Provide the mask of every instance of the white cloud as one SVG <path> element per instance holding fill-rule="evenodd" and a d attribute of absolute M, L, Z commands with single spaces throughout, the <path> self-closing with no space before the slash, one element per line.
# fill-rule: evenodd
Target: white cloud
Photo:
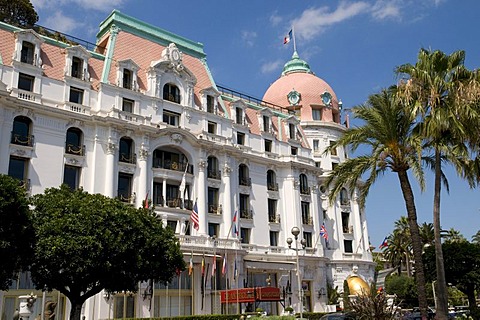
<path fill-rule="evenodd" d="M 389 18 L 395 18 L 399 19 L 401 16 L 401 9 L 400 4 L 398 1 L 378 0 L 374 5 L 372 8 L 371 14 L 375 19 L 382 20 Z"/>
<path fill-rule="evenodd" d="M 56 9 L 64 7 L 69 7 L 73 4 L 77 5 L 80 9 L 85 10 L 95 10 L 105 12 L 111 11 L 115 8 L 121 7 L 127 0 L 31 0 L 32 4 L 34 5 L 35 9 Z"/>
<path fill-rule="evenodd" d="M 328 6 L 316 8 L 312 8 L 305 10 L 299 18 L 293 20 L 293 24 L 295 28 L 296 36 L 297 36 L 306 40 L 310 40 L 325 30 L 325 28 L 344 21 L 363 13 L 367 12 L 370 6 L 367 2 L 360 1 L 356 2 L 348 2 L 342 1 L 334 11 L 330 11 Z"/>
<path fill-rule="evenodd" d="M 254 45 L 256 37 L 257 37 L 257 33 L 253 31 L 242 31 L 241 34 L 241 38 L 245 43 L 246 45 L 250 47 Z"/>
<path fill-rule="evenodd" d="M 63 11 L 57 11 L 53 14 L 55 15 L 50 16 L 46 19 L 44 23 L 45 27 L 59 31 L 63 33 L 70 34 L 74 30 L 80 27 L 82 27 L 82 24 L 77 21 L 75 21 L 75 19 L 68 17 L 61 12 Z"/>
<path fill-rule="evenodd" d="M 279 69 L 279 68 L 284 62 L 284 61 L 280 59 L 275 61 L 264 63 L 261 67 L 261 71 L 263 74 L 270 73 Z"/>
<path fill-rule="evenodd" d="M 283 20 L 283 19 L 280 15 L 279 16 L 277 11 L 275 11 L 269 18 L 269 20 L 272 26 L 278 26 Z"/>

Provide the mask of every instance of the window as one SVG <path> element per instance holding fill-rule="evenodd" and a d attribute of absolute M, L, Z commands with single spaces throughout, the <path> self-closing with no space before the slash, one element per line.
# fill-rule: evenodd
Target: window
<path fill-rule="evenodd" d="M 218 188 L 214 188 L 208 187 L 208 211 L 209 213 L 218 214 L 220 213 L 218 209 L 218 202 L 219 194 L 219 190 Z"/>
<path fill-rule="evenodd" d="M 336 156 L 338 155 L 337 150 L 336 148 L 335 148 L 331 150 L 331 154 L 332 156 Z M 330 146 L 334 145 L 336 142 L 334 141 L 330 141 Z"/>
<path fill-rule="evenodd" d="M 296 137 L 296 129 L 294 124 L 290 123 L 289 126 L 289 138 L 291 139 L 295 139 Z"/>
<path fill-rule="evenodd" d="M 221 179 L 221 173 L 219 169 L 218 159 L 217 158 L 213 156 L 209 156 L 207 160 L 207 177 L 219 180 Z"/>
<path fill-rule="evenodd" d="M 176 221 L 168 220 L 167 221 L 167 227 L 169 227 L 174 233 L 176 230 L 177 223 Z"/>
<path fill-rule="evenodd" d="M 134 100 L 129 99 L 125 98 L 123 98 L 122 103 L 122 111 L 130 113 L 134 113 Z"/>
<path fill-rule="evenodd" d="M 21 181 L 25 181 L 27 176 L 28 159 L 24 158 L 17 157 L 11 156 L 10 158 L 8 171 L 8 175 L 12 177 Z"/>
<path fill-rule="evenodd" d="M 312 223 L 309 210 L 310 203 L 308 202 L 303 201 L 301 202 L 302 218 L 302 224 L 306 224 L 308 225 L 312 224 Z"/>
<path fill-rule="evenodd" d="M 278 245 L 278 241 L 279 233 L 276 231 L 270 231 L 270 246 L 272 246 L 277 247 Z"/>
<path fill-rule="evenodd" d="M 119 161 L 122 162 L 130 163 L 132 164 L 136 162 L 135 155 L 133 152 L 133 140 L 130 138 L 126 137 L 122 137 L 120 140 L 119 149 Z"/>
<path fill-rule="evenodd" d="M 321 120 L 321 109 L 312 109 L 312 119 L 315 120 Z"/>
<path fill-rule="evenodd" d="M 265 152 L 272 152 L 272 140 L 265 139 L 264 141 L 265 145 Z"/>
<path fill-rule="evenodd" d="M 18 89 L 27 91 L 32 92 L 33 92 L 33 89 L 35 77 L 33 76 L 21 73 L 19 75 L 18 85 Z"/>
<path fill-rule="evenodd" d="M 217 124 L 214 122 L 208 121 L 208 133 L 212 134 L 216 134 L 217 132 Z"/>
<path fill-rule="evenodd" d="M 163 183 L 154 182 L 153 185 L 153 198 L 152 200 L 154 205 L 164 206 L 163 189 Z"/>
<path fill-rule="evenodd" d="M 216 236 L 214 237 L 218 237 L 219 231 L 218 233 L 219 227 L 220 226 L 216 223 L 209 223 L 208 226 L 208 235 L 211 237 Z"/>
<path fill-rule="evenodd" d="M 209 95 L 207 95 L 207 112 L 211 113 L 215 113 L 215 109 L 214 102 L 215 101 L 213 96 Z"/>
<path fill-rule="evenodd" d="M 269 117 L 264 115 L 263 118 L 263 131 L 266 132 L 270 132 L 270 119 Z"/>
<path fill-rule="evenodd" d="M 317 139 L 313 140 L 313 148 L 314 152 L 318 152 L 319 150 L 319 140 L 315 140 Z"/>
<path fill-rule="evenodd" d="M 276 181 L 276 175 L 274 171 L 272 170 L 268 170 L 267 173 L 267 190 L 276 191 L 278 191 L 278 184 Z"/>
<path fill-rule="evenodd" d="M 268 199 L 268 216 L 269 222 L 277 222 L 278 224 L 277 217 L 277 200 L 273 199 Z"/>
<path fill-rule="evenodd" d="M 82 132 L 80 129 L 72 127 L 67 130 L 66 138 L 65 153 L 83 156 L 84 154 L 84 149 L 82 143 Z"/>
<path fill-rule="evenodd" d="M 344 249 L 345 253 L 353 253 L 353 241 L 351 240 L 344 240 Z"/>
<path fill-rule="evenodd" d="M 340 204 L 343 205 L 348 205 L 349 199 L 347 190 L 344 188 L 342 188 L 340 192 Z"/>
<path fill-rule="evenodd" d="M 313 244 L 312 241 L 312 233 L 310 232 L 304 232 L 303 235 L 303 239 L 304 237 L 306 244 L 304 245 L 308 248 L 311 248 Z"/>
<path fill-rule="evenodd" d="M 247 228 L 242 228 L 240 229 L 241 243 L 247 244 L 250 243 L 250 237 L 251 229 Z"/>
<path fill-rule="evenodd" d="M 315 161 L 315 165 L 317 168 L 321 168 L 321 163 L 322 162 L 318 161 L 316 163 Z"/>
<path fill-rule="evenodd" d="M 122 84 L 123 88 L 130 89 L 132 89 L 133 73 L 132 71 L 126 68 L 124 68 L 123 71 L 123 82 Z"/>
<path fill-rule="evenodd" d="M 163 99 L 169 101 L 177 103 L 180 103 L 180 92 L 179 88 L 175 85 L 170 83 L 166 84 L 165 84 L 163 88 Z"/>
<path fill-rule="evenodd" d="M 308 185 L 308 180 L 306 175 L 302 173 L 299 177 L 300 191 L 301 194 L 310 194 L 310 189 Z"/>
<path fill-rule="evenodd" d="M 338 166 L 339 164 L 335 162 L 332 162 L 332 170 L 335 170 Z"/>
<path fill-rule="evenodd" d="M 240 132 L 237 132 L 237 144 L 240 145 L 244 145 L 245 143 L 245 134 Z"/>
<path fill-rule="evenodd" d="M 188 159 L 183 153 L 179 152 L 174 152 L 174 150 L 168 150 L 170 151 L 157 149 L 153 153 L 153 168 L 160 168 L 178 171 L 184 172 L 186 169 L 188 173 L 193 174 L 193 165 L 189 164 Z"/>
<path fill-rule="evenodd" d="M 180 114 L 166 110 L 164 110 L 163 115 L 163 122 L 173 126 L 177 126 L 178 128 L 179 124 Z"/>
<path fill-rule="evenodd" d="M 297 155 L 298 153 L 298 148 L 296 147 L 291 147 L 291 155 Z"/>
<path fill-rule="evenodd" d="M 244 164 L 240 164 L 239 167 L 239 185 L 248 186 L 252 185 L 251 184 L 251 181 L 249 177 L 249 172 L 248 167 Z"/>
<path fill-rule="evenodd" d="M 133 199 L 131 197 L 132 195 L 132 184 L 133 176 L 129 174 L 121 173 L 119 173 L 118 180 L 118 196 L 120 200 L 125 202 L 129 202 Z"/>
<path fill-rule="evenodd" d="M 21 56 L 21 62 L 29 64 L 33 64 L 34 59 L 34 55 L 35 45 L 27 41 L 23 41 L 22 43 Z"/>
<path fill-rule="evenodd" d="M 350 229 L 349 228 L 349 212 L 343 212 L 341 213 L 342 219 L 342 227 L 343 233 L 349 233 Z"/>
<path fill-rule="evenodd" d="M 238 107 L 236 109 L 236 123 L 238 124 L 242 124 L 243 126 L 244 122 L 243 113 L 243 109 Z"/>
<path fill-rule="evenodd" d="M 115 294 L 114 297 L 114 308 L 113 317 L 123 319 L 128 318 L 134 318 L 135 316 L 135 298 L 137 298 L 133 295 L 125 294 Z"/>
<path fill-rule="evenodd" d="M 70 189 L 75 190 L 79 188 L 80 172 L 80 167 L 65 165 L 64 170 L 64 172 L 63 183 L 67 185 Z"/>
<path fill-rule="evenodd" d="M 78 104 L 82 104 L 83 102 L 83 98 L 84 90 L 79 88 L 71 87 L 70 89 L 70 93 L 69 102 L 77 103 Z"/>
<path fill-rule="evenodd" d="M 77 57 L 73 57 L 72 60 L 71 76 L 77 78 L 82 79 L 83 77 L 83 60 Z"/>
<path fill-rule="evenodd" d="M 240 208 L 239 207 L 240 214 L 240 218 L 246 219 L 250 219 L 252 218 L 251 215 L 249 208 L 249 195 L 244 194 L 240 194 L 239 200 L 239 204 Z"/>
<path fill-rule="evenodd" d="M 11 143 L 20 145 L 33 147 L 34 136 L 30 134 L 31 122 L 29 118 L 22 116 L 18 116 L 14 118 L 12 134 L 11 139 Z"/>

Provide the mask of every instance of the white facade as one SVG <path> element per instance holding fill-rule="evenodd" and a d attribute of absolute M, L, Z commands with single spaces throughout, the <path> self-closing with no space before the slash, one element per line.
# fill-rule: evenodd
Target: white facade
<path fill-rule="evenodd" d="M 0 173 L 13 175 L 23 181 L 31 194 L 41 193 L 47 188 L 66 183 L 90 192 L 120 198 L 139 208 L 146 198 L 151 200 L 159 217 L 176 232 L 187 262 L 192 258 L 195 267 L 192 277 L 186 271 L 167 286 L 141 284 L 135 294 L 97 295 L 86 302 L 83 313 L 88 320 L 124 317 L 143 317 L 187 314 L 236 313 L 247 306 L 232 304 L 227 311 L 221 307 L 219 290 L 248 287 L 275 286 L 286 290 L 286 304 L 299 311 L 299 293 L 296 274 L 296 252 L 286 246 L 292 227 L 297 226 L 306 242 L 306 250 L 299 250 L 299 269 L 304 295 L 304 310 L 324 311 L 328 302 L 326 294 L 327 283 L 342 290 L 344 280 L 357 265 L 366 282 L 373 282 L 374 266 L 369 248 L 366 218 L 355 199 L 346 194 L 331 206 L 321 183 L 333 164 L 345 160 L 345 152 L 338 149 L 338 155 L 322 155 L 323 150 L 346 129 L 337 121 L 306 121 L 283 109 L 258 101 L 244 99 L 229 90 L 216 86 L 206 64 L 202 46 L 150 26 L 115 11 L 102 23 L 97 44 L 104 47 L 90 52 L 80 46 L 71 46 L 28 31 L 22 31 L 5 24 L 0 26 L 0 82 Z M 25 279 L 15 283 L 11 290 L 0 294 L 0 312 L 5 320 L 18 305 L 17 296 L 35 291 Z M 56 319 L 68 317 L 69 305 L 58 292 L 47 293 L 47 298 L 59 302 Z M 194 230 L 189 222 L 194 201 L 198 205 L 199 230 Z M 283 308 L 278 302 L 264 302 L 260 307 L 274 314 L 280 314 Z M 201 270 L 202 258 L 209 275 L 202 295 Z M 320 236 L 320 228 L 324 224 L 329 235 L 328 244 Z M 158 46 L 156 50 L 140 55 L 145 44 Z M 239 236 L 232 229 L 235 211 L 238 215 Z M 137 40 L 137 55 L 125 50 Z M 186 190 L 182 195 L 179 190 L 185 171 Z M 215 277 L 210 277 L 213 261 L 218 265 Z M 222 260 L 227 260 L 227 273 L 222 275 Z M 127 26 L 138 26 L 137 35 Z"/>

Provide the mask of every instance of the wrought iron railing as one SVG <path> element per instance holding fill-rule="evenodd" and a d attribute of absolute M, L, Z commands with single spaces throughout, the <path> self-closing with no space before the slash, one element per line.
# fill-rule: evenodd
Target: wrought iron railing
<path fill-rule="evenodd" d="M 16 133 L 12 131 L 11 134 L 11 143 L 14 144 L 26 146 L 33 147 L 34 141 L 34 135 L 23 135 Z"/>

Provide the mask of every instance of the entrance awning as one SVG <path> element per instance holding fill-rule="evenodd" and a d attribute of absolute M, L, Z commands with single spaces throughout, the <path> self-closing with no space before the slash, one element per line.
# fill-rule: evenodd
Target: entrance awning
<path fill-rule="evenodd" d="M 280 292 L 280 288 L 272 287 L 256 287 L 254 288 L 244 288 L 238 289 L 224 290 L 220 291 L 221 297 L 221 303 L 250 303 L 270 301 L 283 301 Z"/>

